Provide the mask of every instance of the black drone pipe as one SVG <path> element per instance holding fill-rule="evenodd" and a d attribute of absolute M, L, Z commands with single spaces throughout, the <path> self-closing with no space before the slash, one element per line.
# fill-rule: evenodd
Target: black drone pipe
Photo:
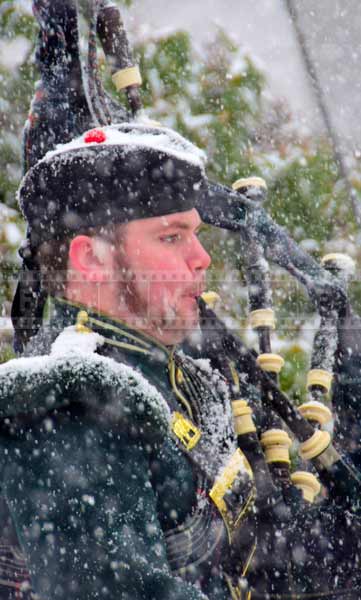
<path fill-rule="evenodd" d="M 248 349 L 239 338 L 229 331 L 225 325 L 207 305 L 200 298 L 199 302 L 201 317 L 207 322 L 207 326 L 212 326 L 217 333 L 225 350 L 240 367 L 242 371 L 249 373 L 249 382 L 261 386 L 268 392 L 261 398 L 267 408 L 275 411 L 282 419 L 302 445 L 307 445 L 308 457 L 314 465 L 319 474 L 322 483 L 330 490 L 334 499 L 356 514 L 361 515 L 361 474 L 348 457 L 338 452 L 334 445 L 329 442 L 324 444 L 324 438 L 321 440 L 322 432 L 316 430 L 300 413 L 285 394 L 281 391 L 271 377 L 257 365 L 257 353 Z"/>
<path fill-rule="evenodd" d="M 272 353 L 271 342 L 271 332 L 275 325 L 274 312 L 272 306 L 272 294 L 269 265 L 265 258 L 264 248 L 258 243 L 257 233 L 249 226 L 240 239 L 240 245 L 242 268 L 246 279 L 248 295 L 251 325 L 257 332 L 262 363 L 262 368 L 268 372 L 270 377 L 278 384 L 278 375 L 284 363 L 281 357 Z M 279 416 L 272 411 L 263 411 L 263 416 L 260 428 L 262 433 L 261 442 L 265 449 L 266 459 L 275 481 L 287 490 L 290 484 L 290 467 L 289 448 L 292 442 L 284 429 L 282 421 Z M 245 196 L 254 204 L 261 205 L 266 198 L 267 190 L 265 182 L 260 178 L 250 177 L 252 178 L 238 180 L 234 185 L 237 193 L 241 193 Z M 267 391 L 262 389 L 261 393 L 266 395 Z"/>
<path fill-rule="evenodd" d="M 243 239 L 247 239 L 249 230 L 253 231 L 258 243 L 263 248 L 265 257 L 286 270 L 304 285 L 310 298 L 319 311 L 323 312 L 325 305 L 329 311 L 342 312 L 347 304 L 347 299 L 344 285 L 298 246 L 285 229 L 276 224 L 263 208 L 257 203 L 223 185 L 210 183 L 208 194 L 204 196 L 198 207 L 202 220 L 207 223 L 238 233 Z M 322 482 L 342 501 L 348 503 L 348 508 L 359 510 L 361 477 L 354 465 L 344 456 L 340 455 L 331 443 L 327 443 L 327 432 L 315 431 L 312 426 L 277 387 L 274 381 L 257 365 L 255 356 L 246 350 L 242 342 L 227 332 L 224 338 L 226 345 L 231 348 L 237 348 L 235 359 L 246 363 L 245 368 L 257 373 L 256 380 L 269 391 L 263 398 L 265 405 L 275 411 L 285 422 L 294 435 L 307 447 L 301 458 L 310 459 L 318 471 Z"/>
<path fill-rule="evenodd" d="M 337 280 L 304 251 L 300 247 L 289 235 L 286 230 L 274 222 L 263 208 L 246 197 L 221 184 L 209 183 L 207 191 L 202 197 L 197 206 L 199 212 L 203 222 L 238 233 L 247 238 L 247 230 L 252 230 L 257 237 L 257 242 L 263 249 L 266 259 L 285 269 L 305 286 L 311 299 L 316 306 L 327 297 L 330 306 L 340 311 L 346 300 L 345 292 Z"/>
<path fill-rule="evenodd" d="M 340 315 L 339 311 L 328 303 L 329 298 L 326 296 L 319 301 L 320 323 L 314 337 L 311 360 L 311 369 L 308 374 L 307 383 L 311 401 L 301 405 L 300 409 L 303 415 L 318 426 L 323 426 L 333 418 L 331 412 L 327 405 L 327 401 L 332 382 L 339 339 L 338 330 Z M 336 253 L 324 256 L 321 262 L 324 268 L 333 275 L 346 294 L 349 280 L 352 275 L 353 261 L 348 256 Z"/>
<path fill-rule="evenodd" d="M 113 74 L 120 71 L 133 67 L 134 62 L 126 31 L 118 8 L 110 0 L 102 0 L 99 7 L 97 26 L 97 32 L 103 48 L 104 52 Z M 139 90 L 139 85 L 132 84 L 126 87 L 126 93 L 129 105 L 133 116 L 142 108 L 142 105 Z"/>

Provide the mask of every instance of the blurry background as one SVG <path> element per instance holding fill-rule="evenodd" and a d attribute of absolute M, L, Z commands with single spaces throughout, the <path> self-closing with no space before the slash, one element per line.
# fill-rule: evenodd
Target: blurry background
<path fill-rule="evenodd" d="M 190 33 L 194 45 L 199 49 L 204 43 L 211 42 L 217 28 L 223 29 L 237 44 L 250 51 L 260 68 L 268 74 L 264 93 L 269 93 L 288 104 L 294 119 L 306 130 L 318 133 L 324 131 L 324 124 L 302 52 L 302 42 L 297 35 L 299 29 L 303 35 L 305 46 L 324 93 L 324 99 L 335 129 L 343 139 L 345 146 L 354 151 L 361 147 L 361 102 L 359 70 L 361 47 L 360 30 L 361 6 L 358 0 L 343 2 L 332 0 L 265 0 L 258 2 L 251 0 L 204 0 L 196 4 L 189 0 L 178 2 L 170 0 L 139 0 L 123 13 L 129 30 L 146 36 L 152 31 L 168 31 L 176 27 Z"/>
<path fill-rule="evenodd" d="M 187 0 L 181 2 L 162 0 L 139 0 L 123 13 L 129 30 L 137 35 L 148 35 L 152 31 L 168 31 L 175 27 L 190 33 L 194 46 L 200 50 L 205 43 L 211 43 L 218 28 L 222 29 L 239 45 L 250 52 L 259 67 L 267 73 L 267 81 L 264 92 L 270 93 L 280 100 L 285 99 L 294 114 L 304 126 L 314 131 L 319 131 L 323 126 L 317 115 L 317 107 L 308 83 L 292 26 L 284 1 L 264 0 L 258 3 L 251 0 L 227 0 L 223 3 L 219 0 L 204 0 L 198 3 Z"/>
<path fill-rule="evenodd" d="M 359 207 L 361 195 L 361 114 L 359 65 L 361 50 L 358 26 L 361 16 L 361 4 L 356 0 L 261 0 L 202 0 L 196 3 L 190 0 L 139 0 L 125 3 L 118 0 L 144 78 L 143 99 L 148 115 L 180 131 L 206 150 L 209 158 L 209 175 L 228 185 L 241 176 L 256 174 L 265 178 L 269 188 L 267 207 L 277 222 L 286 226 L 295 239 L 318 259 L 327 251 L 346 251 L 359 262 L 361 241 Z M 16 250 L 24 234 L 24 226 L 17 207 L 15 192 L 21 177 L 21 135 L 37 76 L 33 56 L 37 29 L 28 0 L 0 0 L 0 253 L 1 269 L 0 292 L 0 361 L 11 357 L 11 329 L 9 313 L 18 263 Z M 278 270 L 273 270 L 274 297 L 277 308 L 279 326 L 275 347 L 288 359 L 282 382 L 285 389 L 298 398 L 304 394 L 303 377 L 317 320 L 307 298 L 295 283 Z M 238 269 L 240 262 L 236 240 L 232 235 L 206 229 L 203 240 L 213 254 L 214 264 L 210 280 L 222 295 L 224 312 L 251 344 L 254 340 L 246 325 L 246 291 Z M 361 294 L 357 280 L 352 287 L 352 298 L 358 307 Z M 103 59 L 102 71 L 109 90 L 114 91 Z"/>

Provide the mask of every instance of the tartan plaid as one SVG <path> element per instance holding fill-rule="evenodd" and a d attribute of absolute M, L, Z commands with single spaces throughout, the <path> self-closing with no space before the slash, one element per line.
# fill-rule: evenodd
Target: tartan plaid
<path fill-rule="evenodd" d="M 30 579 L 25 559 L 18 547 L 0 542 L 0 600 L 30 600 L 34 598 L 31 592 Z"/>

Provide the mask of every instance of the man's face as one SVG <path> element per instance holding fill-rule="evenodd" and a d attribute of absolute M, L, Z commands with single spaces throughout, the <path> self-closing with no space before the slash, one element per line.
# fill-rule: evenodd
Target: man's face
<path fill-rule="evenodd" d="M 210 258 L 198 239 L 198 233 L 201 222 L 197 209 L 170 215 L 133 221 L 123 227 L 121 248 L 116 250 L 115 258 L 121 273 L 126 272 L 126 281 L 119 281 L 115 300 L 117 304 L 116 313 L 136 327 L 145 329 L 164 343 L 169 344 L 180 342 L 190 332 L 198 327 L 198 310 L 196 298 L 204 291 L 206 270 L 210 263 Z"/>

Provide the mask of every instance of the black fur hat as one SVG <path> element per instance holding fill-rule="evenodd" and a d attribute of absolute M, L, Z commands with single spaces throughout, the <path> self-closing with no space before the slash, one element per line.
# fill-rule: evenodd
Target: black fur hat
<path fill-rule="evenodd" d="M 28 235 L 31 247 L 35 250 L 42 242 L 52 239 L 67 238 L 82 230 L 110 223 L 124 223 L 135 219 L 151 217 L 189 210 L 195 206 L 206 185 L 204 171 L 205 158 L 203 152 L 177 133 L 167 128 L 131 123 L 94 129 L 67 144 L 60 145 L 48 154 L 27 172 L 19 189 L 19 202 L 28 226 Z"/>
<path fill-rule="evenodd" d="M 35 335 L 41 325 L 46 293 L 43 289 L 36 256 L 38 247 L 45 241 L 68 239 L 84 230 L 111 223 L 124 223 L 135 219 L 158 216 L 191 209 L 196 206 L 207 184 L 204 173 L 204 153 L 175 132 L 143 120 L 130 122 L 130 114 L 104 92 L 96 70 L 96 32 L 104 34 L 100 36 L 105 53 L 119 62 L 118 68 L 123 69 L 132 63 L 120 16 L 110 0 L 102 0 L 90 18 L 88 64 L 93 66 L 84 82 L 80 63 L 77 4 L 72 0 L 33 0 L 33 8 L 40 27 L 37 60 L 41 75 L 24 131 L 24 177 L 18 192 L 19 203 L 27 224 L 27 237 L 19 251 L 22 261 L 18 284 L 13 301 L 11 314 L 15 332 L 14 345 L 16 351 L 22 351 L 28 340 Z M 140 106 L 132 89 L 132 114 L 136 113 Z"/>
<path fill-rule="evenodd" d="M 111 223 L 125 223 L 136 219 L 159 216 L 189 210 L 197 206 L 207 187 L 204 170 L 205 156 L 203 152 L 180 135 L 168 128 L 134 122 L 100 127 L 91 130 L 67 144 L 58 145 L 55 150 L 50 151 L 27 172 L 23 179 L 18 192 L 19 203 L 27 224 L 27 239 L 19 252 L 23 260 L 23 266 L 12 306 L 12 319 L 15 331 L 14 346 L 17 351 L 21 351 L 26 343 L 40 327 L 46 294 L 41 285 L 39 266 L 36 259 L 36 251 L 43 242 L 70 238 L 83 230 Z"/>

